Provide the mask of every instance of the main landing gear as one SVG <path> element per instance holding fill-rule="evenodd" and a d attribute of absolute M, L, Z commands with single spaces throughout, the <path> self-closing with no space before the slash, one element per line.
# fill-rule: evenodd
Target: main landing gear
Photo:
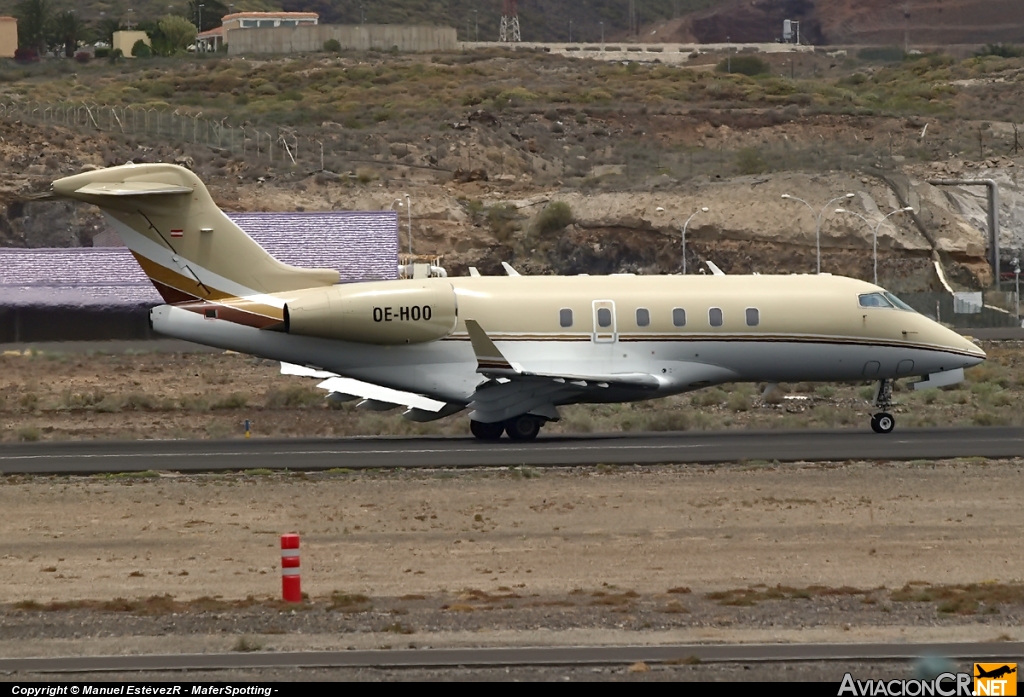
<path fill-rule="evenodd" d="M 895 425 L 895 419 L 887 410 L 892 407 L 892 400 L 891 402 L 893 381 L 889 379 L 884 379 L 879 381 L 874 400 L 874 406 L 882 410 L 871 417 L 871 427 L 874 432 L 881 434 L 887 434 L 893 432 Z"/>
<path fill-rule="evenodd" d="M 471 432 L 477 439 L 493 441 L 499 440 L 503 432 L 507 433 L 510 439 L 524 441 L 535 439 L 539 433 L 542 423 L 541 419 L 531 415 L 527 414 L 512 418 L 503 422 L 487 423 L 471 420 L 470 425 Z"/>

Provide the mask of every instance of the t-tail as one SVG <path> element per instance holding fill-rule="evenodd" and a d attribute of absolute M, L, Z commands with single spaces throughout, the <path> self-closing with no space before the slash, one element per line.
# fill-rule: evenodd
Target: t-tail
<path fill-rule="evenodd" d="M 232 221 L 217 207 L 204 184 L 193 172 L 176 165 L 155 163 L 120 166 L 88 172 L 60 179 L 53 183 L 54 194 L 94 204 L 100 208 L 167 303 L 191 305 L 195 307 L 229 307 L 248 316 L 246 324 L 267 326 L 283 321 L 283 303 L 267 294 L 334 285 L 339 279 L 338 271 L 323 269 L 300 269 L 276 260 Z"/>

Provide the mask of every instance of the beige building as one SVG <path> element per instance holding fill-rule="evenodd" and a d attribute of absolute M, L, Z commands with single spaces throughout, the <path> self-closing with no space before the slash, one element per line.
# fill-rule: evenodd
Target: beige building
<path fill-rule="evenodd" d="M 313 26 L 318 25 L 319 15 L 314 12 L 244 12 L 225 15 L 222 19 L 222 26 L 197 34 L 197 51 L 219 51 L 224 44 L 227 31 L 235 29 L 273 28 L 284 27 Z"/>
<path fill-rule="evenodd" d="M 152 47 L 151 41 L 147 33 L 143 31 L 131 30 L 121 30 L 113 33 L 113 43 L 112 50 L 120 49 L 124 57 L 128 58 L 132 57 L 132 49 L 136 42 L 141 40 L 148 46 Z"/>
<path fill-rule="evenodd" d="M 18 47 L 17 25 L 17 21 L 14 17 L 6 16 L 0 16 L 0 58 L 13 58 Z"/>

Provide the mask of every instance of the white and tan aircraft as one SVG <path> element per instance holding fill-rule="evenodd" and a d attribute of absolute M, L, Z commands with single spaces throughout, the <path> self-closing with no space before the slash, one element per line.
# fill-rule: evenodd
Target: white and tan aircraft
<path fill-rule="evenodd" d="M 525 276 L 434 278 L 339 284 L 337 271 L 299 269 L 276 261 L 221 212 L 196 174 L 170 164 L 139 164 L 92 171 L 55 181 L 53 194 L 99 205 L 167 303 L 151 310 L 151 325 L 160 334 L 282 361 L 284 372 L 316 376 L 334 400 L 362 399 L 361 406 L 375 410 L 406 406 L 405 418 L 426 422 L 468 409 L 473 434 L 482 439 L 533 439 L 544 423 L 559 419 L 558 406 L 579 403 L 628 402 L 656 398 L 729 382 L 878 381 L 872 428 L 882 434 L 892 431 L 891 390 L 894 378 L 928 376 L 914 387 L 935 387 L 963 380 L 963 369 L 985 360 L 984 352 L 965 338 L 919 314 L 880 287 L 859 280 L 828 275 L 590 276 Z"/>

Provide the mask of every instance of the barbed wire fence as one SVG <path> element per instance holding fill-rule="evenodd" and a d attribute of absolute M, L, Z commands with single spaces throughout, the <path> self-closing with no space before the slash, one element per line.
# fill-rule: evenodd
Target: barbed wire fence
<path fill-rule="evenodd" d="M 358 178 L 355 167 L 426 169 L 447 177 L 461 170 L 489 169 L 491 174 L 529 173 L 539 185 L 574 176 L 584 183 L 610 175 L 641 186 L 646 175 L 663 173 L 679 180 L 796 169 L 809 171 L 882 169 L 897 170 L 906 162 L 940 162 L 959 151 L 966 160 L 1005 154 L 1002 147 L 977 148 L 977 133 L 957 128 L 942 135 L 902 129 L 869 141 L 857 138 L 855 132 L 801 142 L 779 135 L 764 134 L 750 147 L 727 146 L 723 140 L 712 139 L 700 146 L 667 146 L 624 134 L 612 140 L 566 134 L 554 129 L 532 136 L 542 164 L 516 152 L 525 136 L 482 128 L 473 136 L 465 135 L 454 126 L 442 134 L 433 125 L 349 128 L 337 123 L 294 125 L 236 122 L 230 115 L 217 118 L 198 109 L 100 104 L 86 100 L 51 103 L 0 101 L 0 120 L 22 120 L 29 123 L 64 127 L 80 133 L 100 132 L 127 144 L 168 145 L 183 151 L 189 146 L 209 148 L 210 153 L 239 159 L 273 173 L 301 169 L 311 172 L 326 171 Z"/>
<path fill-rule="evenodd" d="M 162 144 L 180 148 L 187 145 L 208 147 L 213 153 L 225 153 L 272 168 L 301 168 L 311 171 L 347 170 L 353 165 L 402 166 L 450 172 L 437 164 L 437 157 L 419 162 L 410 157 L 408 149 L 390 147 L 388 139 L 375 132 L 349 130 L 339 127 L 331 132 L 290 126 L 231 122 L 230 117 L 208 118 L 200 111 L 140 106 L 122 106 L 73 101 L 54 103 L 22 102 L 0 102 L 0 120 L 20 120 L 38 125 L 62 126 L 80 133 L 100 132 L 116 138 L 132 139 L 149 145 Z"/>

